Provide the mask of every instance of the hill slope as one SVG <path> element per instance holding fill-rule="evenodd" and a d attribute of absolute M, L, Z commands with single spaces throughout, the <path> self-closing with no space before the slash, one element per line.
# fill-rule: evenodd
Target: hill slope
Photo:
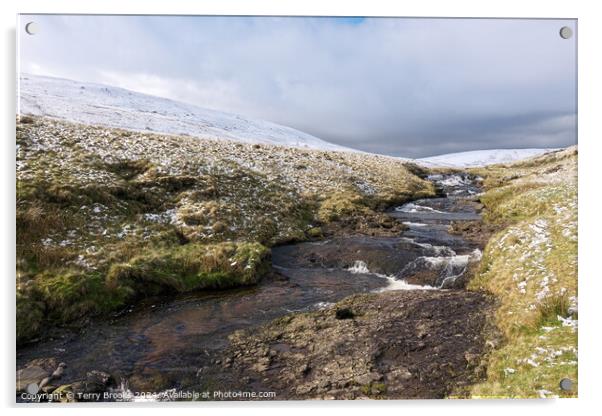
<path fill-rule="evenodd" d="M 21 341 L 35 336 L 46 325 L 63 323 L 89 315 L 112 311 L 141 297 L 166 292 L 180 292 L 208 288 L 222 288 L 256 283 L 269 260 L 269 247 L 279 243 L 318 237 L 333 227 L 343 226 L 356 232 L 394 232 L 396 225 L 380 210 L 413 198 L 435 196 L 433 185 L 414 174 L 415 169 L 394 158 L 355 152 L 335 152 L 187 137 L 143 133 L 67 122 L 43 117 L 21 116 L 17 125 L 17 339 Z"/>
<path fill-rule="evenodd" d="M 24 74 L 20 77 L 19 88 L 20 114 L 48 116 L 86 124 L 178 135 L 187 135 L 204 138 L 225 139 L 248 143 L 271 144 L 325 150 L 353 151 L 354 150 L 327 142 L 298 130 L 266 121 L 253 119 L 238 115 L 206 109 L 193 105 L 135 92 L 120 88 L 98 84 L 81 82 L 64 79 Z"/>

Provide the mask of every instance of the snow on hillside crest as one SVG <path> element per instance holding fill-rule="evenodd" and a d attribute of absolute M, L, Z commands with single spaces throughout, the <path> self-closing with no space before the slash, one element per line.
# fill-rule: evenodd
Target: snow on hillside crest
<path fill-rule="evenodd" d="M 46 116 L 80 123 L 127 129 L 137 131 L 148 131 L 166 134 L 183 135 L 213 139 L 225 139 L 242 142 L 291 146 L 295 147 L 337 151 L 354 151 L 356 150 L 333 144 L 292 128 L 261 120 L 253 119 L 238 115 L 206 109 L 193 105 L 131 91 L 116 87 L 42 76 L 22 74 L 19 81 L 19 104 L 21 113 Z"/>
<path fill-rule="evenodd" d="M 491 165 L 501 163 L 509 163 L 528 158 L 538 156 L 557 149 L 535 148 L 528 149 L 502 149 L 480 150 L 455 153 L 440 155 L 415 160 L 421 164 L 428 166 L 452 167 L 461 168 Z"/>
<path fill-rule="evenodd" d="M 200 138 L 229 140 L 247 143 L 269 144 L 321 150 L 363 152 L 331 143 L 295 129 L 266 121 L 248 118 L 240 115 L 206 109 L 194 105 L 105 85 L 36 75 L 22 74 L 19 81 L 19 98 L 20 113 L 44 116 L 80 123 L 145 132 L 151 132 L 174 135 L 186 135 Z M 417 159 L 417 163 L 427 166 L 458 167 L 484 166 L 496 163 L 506 163 L 540 155 L 552 149 L 499 149 L 456 153 Z M 407 161 L 412 159 L 398 158 Z"/>

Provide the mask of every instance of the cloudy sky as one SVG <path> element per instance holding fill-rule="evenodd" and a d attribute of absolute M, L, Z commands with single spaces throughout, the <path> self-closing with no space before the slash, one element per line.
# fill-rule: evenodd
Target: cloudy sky
<path fill-rule="evenodd" d="M 418 157 L 476 149 L 568 146 L 576 142 L 576 36 L 566 41 L 558 35 L 561 26 L 577 27 L 573 20 L 429 19 L 348 18 L 93 16 L 25 16 L 20 23 L 35 20 L 40 32 L 34 36 L 20 36 L 20 67 L 22 72 L 104 83 L 196 104 L 203 107 L 248 115 L 293 127 L 334 143 L 378 153 L 409 157 Z"/>

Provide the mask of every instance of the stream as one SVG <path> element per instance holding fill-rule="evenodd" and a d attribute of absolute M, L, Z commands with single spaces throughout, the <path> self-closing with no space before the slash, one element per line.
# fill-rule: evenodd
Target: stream
<path fill-rule="evenodd" d="M 210 360 L 214 353 L 227 347 L 229 334 L 236 330 L 253 327 L 289 313 L 307 311 L 323 308 L 352 294 L 393 290 L 432 289 L 462 289 L 461 278 L 471 263 L 478 263 L 481 253 L 478 244 L 448 232 L 451 221 L 472 221 L 480 219 L 478 204 L 472 201 L 472 196 L 480 192 L 475 182 L 465 175 L 433 175 L 428 177 L 442 189 L 445 197 L 417 200 L 392 209 L 389 214 L 409 227 L 399 237 L 348 236 L 281 246 L 272 248 L 273 273 L 256 286 L 234 290 L 197 293 L 146 300 L 115 316 L 93 318 L 84 331 L 58 330 L 53 338 L 19 348 L 17 352 L 17 369 L 34 359 L 55 357 L 57 361 L 67 363 L 60 381 L 61 385 L 84 379 L 89 371 L 98 370 L 111 374 L 117 381 L 122 392 L 157 391 L 182 388 L 195 383 L 198 369 L 211 364 Z"/>

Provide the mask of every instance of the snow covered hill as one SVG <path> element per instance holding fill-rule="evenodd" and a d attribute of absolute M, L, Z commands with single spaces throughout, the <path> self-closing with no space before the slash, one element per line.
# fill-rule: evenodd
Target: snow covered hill
<path fill-rule="evenodd" d="M 213 139 L 224 139 L 248 143 L 270 144 L 324 150 L 360 152 L 358 150 L 336 145 L 295 129 L 270 122 L 203 108 L 194 105 L 105 85 L 35 75 L 21 74 L 19 84 L 19 104 L 21 113 L 46 116 L 87 124 L 126 129 Z M 415 160 L 420 164 L 427 166 L 458 167 L 483 166 L 498 163 L 506 163 L 542 154 L 554 149 L 497 149 L 472 151 L 435 156 Z"/>
<path fill-rule="evenodd" d="M 454 167 L 459 168 L 467 167 L 484 166 L 501 163 L 508 163 L 540 155 L 557 149 L 547 149 L 531 148 L 529 149 L 501 149 L 481 150 L 447 154 L 418 159 L 416 161 L 421 164 L 428 166 Z"/>
<path fill-rule="evenodd" d="M 351 151 L 355 150 L 330 143 L 298 130 L 266 121 L 253 119 L 238 115 L 206 109 L 164 98 L 148 95 L 110 86 L 35 75 L 24 74 L 20 76 L 19 89 L 20 113 L 47 116 L 81 123 L 143 131 L 208 138 L 225 139 L 249 143 L 271 144 L 324 150 Z"/>

